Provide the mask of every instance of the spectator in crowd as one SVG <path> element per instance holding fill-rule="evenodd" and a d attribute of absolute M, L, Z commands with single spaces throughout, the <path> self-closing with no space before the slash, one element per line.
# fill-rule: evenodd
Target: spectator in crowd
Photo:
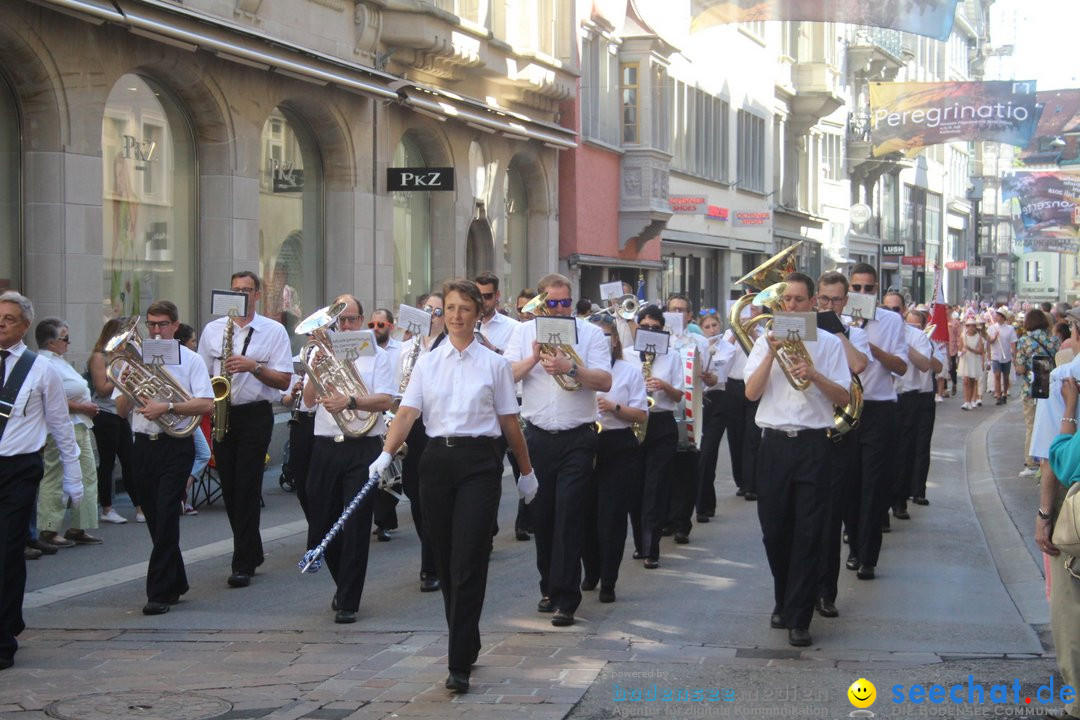
<path fill-rule="evenodd" d="M 113 508 L 113 476 L 116 460 L 120 462 L 122 484 L 136 510 L 136 521 L 145 521 L 134 487 L 134 478 L 132 472 L 132 431 L 127 419 L 117 415 L 115 402 L 111 397 L 115 386 L 106 373 L 108 357 L 104 349 L 107 342 L 120 331 L 125 322 L 126 318 L 114 318 L 105 322 L 87 363 L 93 394 L 93 402 L 98 406 L 98 412 L 94 417 L 93 430 L 98 452 L 97 480 L 98 484 L 98 499 L 101 509 L 100 521 L 120 525 L 128 521 Z"/>
<path fill-rule="evenodd" d="M 198 511 L 191 504 L 191 489 L 201 473 L 205 470 L 211 458 L 211 452 L 207 438 L 201 428 L 193 434 L 195 450 L 195 457 L 192 470 L 187 480 L 182 505 L 182 511 L 184 515 L 197 515 Z M 189 349 L 197 352 L 198 338 L 193 327 L 180 322 L 174 335 L 174 339 L 178 340 L 181 344 Z"/>
<path fill-rule="evenodd" d="M 1044 355 L 1055 357 L 1061 344 L 1060 334 L 1049 334 L 1049 320 L 1047 314 L 1034 310 L 1025 314 L 1024 323 L 1025 335 L 1018 340 L 1016 355 L 1014 361 L 1014 370 L 1020 381 L 1020 396 L 1022 400 L 1026 430 L 1024 447 L 1026 452 L 1030 447 L 1035 414 L 1036 399 L 1031 396 L 1032 360 L 1035 355 Z M 1022 478 L 1033 477 L 1039 475 L 1039 463 L 1030 455 L 1025 458 L 1025 465 L 1018 475 Z"/>

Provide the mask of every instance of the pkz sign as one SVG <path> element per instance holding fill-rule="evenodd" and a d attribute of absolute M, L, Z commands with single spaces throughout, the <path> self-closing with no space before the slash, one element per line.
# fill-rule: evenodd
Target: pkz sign
<path fill-rule="evenodd" d="M 454 187 L 454 172 L 452 167 L 437 168 L 433 167 L 420 167 L 416 168 L 387 168 L 387 190 L 391 192 L 398 191 L 452 191 Z"/>

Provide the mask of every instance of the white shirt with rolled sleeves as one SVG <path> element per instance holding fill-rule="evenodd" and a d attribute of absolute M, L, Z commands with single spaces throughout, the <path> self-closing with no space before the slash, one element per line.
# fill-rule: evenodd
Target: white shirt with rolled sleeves
<path fill-rule="evenodd" d="M 49 360 L 60 376 L 67 401 L 89 404 L 93 401 L 86 379 L 77 372 L 73 366 L 60 355 L 47 350 L 40 350 L 38 354 Z M 90 428 L 94 427 L 90 416 L 80 413 L 69 413 L 73 424 L 80 424 Z"/>
<path fill-rule="evenodd" d="M 617 404 L 625 408 L 648 410 L 647 394 L 639 363 L 635 364 L 626 360 L 619 359 L 611 366 L 612 382 L 610 390 L 605 393 L 598 393 L 597 397 L 603 397 L 613 404 Z M 628 428 L 633 425 L 630 421 L 615 416 L 613 412 L 598 412 L 597 419 L 601 424 L 603 431 Z"/>
<path fill-rule="evenodd" d="M 397 387 L 394 383 L 394 375 L 387 352 L 376 346 L 374 356 L 362 356 L 353 361 L 357 373 L 364 384 L 369 394 L 385 394 L 393 396 L 397 391 Z M 314 435 L 324 437 L 336 437 L 342 435 L 341 428 L 323 405 L 319 404 L 316 411 L 314 427 Z M 385 433 L 384 413 L 376 412 L 378 417 L 374 427 L 363 437 L 376 438 Z M 306 382 L 311 382 L 309 376 Z"/>
<path fill-rule="evenodd" d="M 594 422 L 597 411 L 596 393 L 583 387 L 573 392 L 563 390 L 538 361 L 522 380 L 522 415 L 524 419 L 545 430 L 552 431 L 570 430 L 584 424 Z M 578 341 L 574 348 L 586 368 L 609 370 L 611 353 L 610 342 L 601 330 L 593 324 L 580 318 L 576 318 Z M 512 362 L 516 362 L 531 356 L 536 335 L 535 320 L 520 324 L 504 356 Z"/>
<path fill-rule="evenodd" d="M 167 364 L 160 366 L 164 371 L 168 372 L 179 385 L 187 391 L 192 398 L 214 398 L 214 393 L 210 381 L 210 376 L 201 356 L 180 344 L 180 365 Z M 162 427 L 156 422 L 148 419 L 140 413 L 133 411 L 130 417 L 132 431 L 138 433 L 155 434 L 163 432 Z M 115 388 L 112 396 L 114 400 L 119 398 L 122 394 L 119 388 Z"/>
<path fill-rule="evenodd" d="M 997 362 L 1011 362 L 1013 358 L 1013 347 L 1017 341 L 1016 330 L 1010 325 L 1004 324 L 988 325 L 987 332 L 990 343 L 990 359 Z"/>
<path fill-rule="evenodd" d="M 1064 416 L 1065 404 L 1061 394 L 1062 379 L 1070 377 L 1080 380 L 1080 356 L 1077 356 L 1074 360 L 1053 370 L 1050 375 L 1049 397 L 1037 399 L 1031 442 L 1028 453 L 1032 458 L 1048 459 L 1050 444 L 1059 433 L 1061 420 Z"/>
<path fill-rule="evenodd" d="M 869 342 L 885 352 L 895 355 L 907 362 L 907 343 L 905 329 L 906 324 L 898 313 L 879 306 L 873 320 L 867 323 L 864 329 L 867 333 Z M 893 374 L 867 352 L 869 362 L 866 368 L 860 375 L 864 400 L 875 401 L 889 401 L 897 398 L 893 382 Z"/>
<path fill-rule="evenodd" d="M 770 371 L 770 375 L 760 399 L 755 420 L 759 427 L 780 430 L 825 429 L 833 427 L 834 405 L 813 383 L 804 393 L 791 388 L 778 363 L 774 358 Z M 805 344 L 816 370 L 830 380 L 845 388 L 850 386 L 851 376 L 843 347 L 839 339 L 829 333 L 819 332 L 817 341 L 810 341 Z M 756 342 L 746 363 L 745 374 L 748 379 L 770 352 L 766 337 L 760 337 Z"/>
<path fill-rule="evenodd" d="M 517 415 L 518 408 L 511 364 L 509 360 L 474 341 L 461 352 L 447 339 L 437 348 L 418 359 L 401 404 L 418 410 L 422 413 L 426 434 L 430 437 L 499 437 L 502 433 L 498 415 Z"/>
<path fill-rule="evenodd" d="M 65 485 L 82 484 L 82 475 L 78 459 L 80 452 L 77 444 L 61 377 L 49 360 L 39 355 L 31 367 L 16 398 L 0 444 L 0 458 L 38 452 L 44 447 L 47 435 L 51 434 L 56 442 L 63 467 Z M 6 383 L 16 364 L 26 350 L 26 345 L 21 341 L 9 349 L 11 355 L 6 359 L 4 378 L 0 378 L 0 384 Z"/>
<path fill-rule="evenodd" d="M 520 323 L 501 313 L 495 312 L 490 319 L 482 322 L 480 331 L 489 343 L 504 355 Z"/>
<path fill-rule="evenodd" d="M 932 371 L 923 372 L 918 370 L 909 359 L 906 373 L 901 377 L 897 379 L 895 386 L 898 393 L 917 391 L 922 391 L 927 375 L 931 376 L 932 383 Z M 904 327 L 908 346 L 927 358 L 931 358 L 933 354 L 933 347 L 925 333 L 914 327 L 905 323 Z"/>
<path fill-rule="evenodd" d="M 663 355 L 655 355 L 651 370 L 651 375 L 668 383 L 678 390 L 682 391 L 684 380 L 684 370 L 682 358 L 674 349 L 669 347 L 669 352 Z M 664 411 L 674 411 L 678 403 L 665 392 L 657 391 L 651 394 L 654 400 L 654 405 L 648 410 L 653 413 Z M 624 351 L 624 360 L 635 366 L 641 376 L 643 363 L 640 356 L 640 352 L 631 349 Z"/>
<path fill-rule="evenodd" d="M 292 352 L 288 333 L 280 323 L 256 313 L 250 323 L 243 327 L 235 326 L 232 342 L 232 353 L 252 358 L 270 370 L 289 373 L 293 371 Z M 236 406 L 259 401 L 279 402 L 282 391 L 265 384 L 251 373 L 235 373 L 231 379 L 231 405 Z M 221 354 L 227 318 L 223 317 L 211 321 L 203 330 L 197 349 L 211 375 L 216 376 L 221 375 Z M 251 336 L 245 352 L 244 348 L 249 332 Z"/>

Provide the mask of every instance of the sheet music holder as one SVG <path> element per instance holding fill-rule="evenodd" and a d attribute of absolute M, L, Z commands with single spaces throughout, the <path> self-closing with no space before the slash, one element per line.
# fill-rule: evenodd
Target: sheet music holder
<path fill-rule="evenodd" d="M 787 340 L 808 342 L 817 340 L 817 312 L 779 312 L 774 314 L 771 332 L 776 339 L 783 341 Z"/>
<path fill-rule="evenodd" d="M 541 316 L 535 318 L 536 328 L 536 341 L 541 344 L 564 345 L 576 345 L 578 340 L 576 319 L 570 317 L 564 317 L 560 316 L 554 317 Z"/>
<path fill-rule="evenodd" d="M 869 321 L 874 320 L 878 303 L 875 296 L 856 293 L 849 293 L 846 305 L 843 310 L 842 314 L 850 317 L 855 320 L 862 320 Z"/>
<path fill-rule="evenodd" d="M 342 362 L 352 362 L 361 357 L 374 356 L 376 343 L 374 333 L 370 330 L 360 330 L 356 331 L 335 332 L 330 335 L 331 344 L 335 357 Z"/>
<path fill-rule="evenodd" d="M 230 314 L 231 310 L 236 317 L 246 317 L 249 298 L 247 293 L 228 290 L 220 290 L 214 289 L 212 292 L 211 314 L 217 316 L 225 316 Z"/>
<path fill-rule="evenodd" d="M 401 329 L 403 333 L 408 333 L 414 336 L 426 337 L 430 334 L 432 321 L 432 315 L 424 310 L 403 304 L 399 308 L 396 326 L 396 329 Z"/>
<path fill-rule="evenodd" d="M 663 330 L 654 330 L 638 327 L 637 331 L 635 335 L 635 340 L 633 349 L 638 352 L 653 353 L 657 355 L 665 355 L 668 353 L 671 334 Z"/>
<path fill-rule="evenodd" d="M 179 340 L 171 339 L 147 339 L 142 341 L 142 361 L 148 365 L 181 365 Z"/>

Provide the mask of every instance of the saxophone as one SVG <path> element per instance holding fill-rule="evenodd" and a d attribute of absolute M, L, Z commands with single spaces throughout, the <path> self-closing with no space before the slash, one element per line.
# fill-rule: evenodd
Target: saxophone
<path fill-rule="evenodd" d="M 231 374 L 226 368 L 226 363 L 232 354 L 233 339 L 235 332 L 234 312 L 230 312 L 226 318 L 226 324 L 223 337 L 220 370 L 221 374 L 211 378 L 211 385 L 214 396 L 214 403 L 211 418 L 213 430 L 213 440 L 220 443 L 227 435 L 229 428 L 229 411 L 231 396 Z"/>
<path fill-rule="evenodd" d="M 652 367 L 655 357 L 655 353 L 643 353 L 644 357 L 641 369 L 643 378 L 646 383 L 652 375 Z M 639 444 L 643 444 L 647 430 L 648 417 L 644 422 L 636 422 L 632 423 L 632 431 Z M 651 408 L 655 403 L 655 399 L 648 395 L 648 407 Z"/>

